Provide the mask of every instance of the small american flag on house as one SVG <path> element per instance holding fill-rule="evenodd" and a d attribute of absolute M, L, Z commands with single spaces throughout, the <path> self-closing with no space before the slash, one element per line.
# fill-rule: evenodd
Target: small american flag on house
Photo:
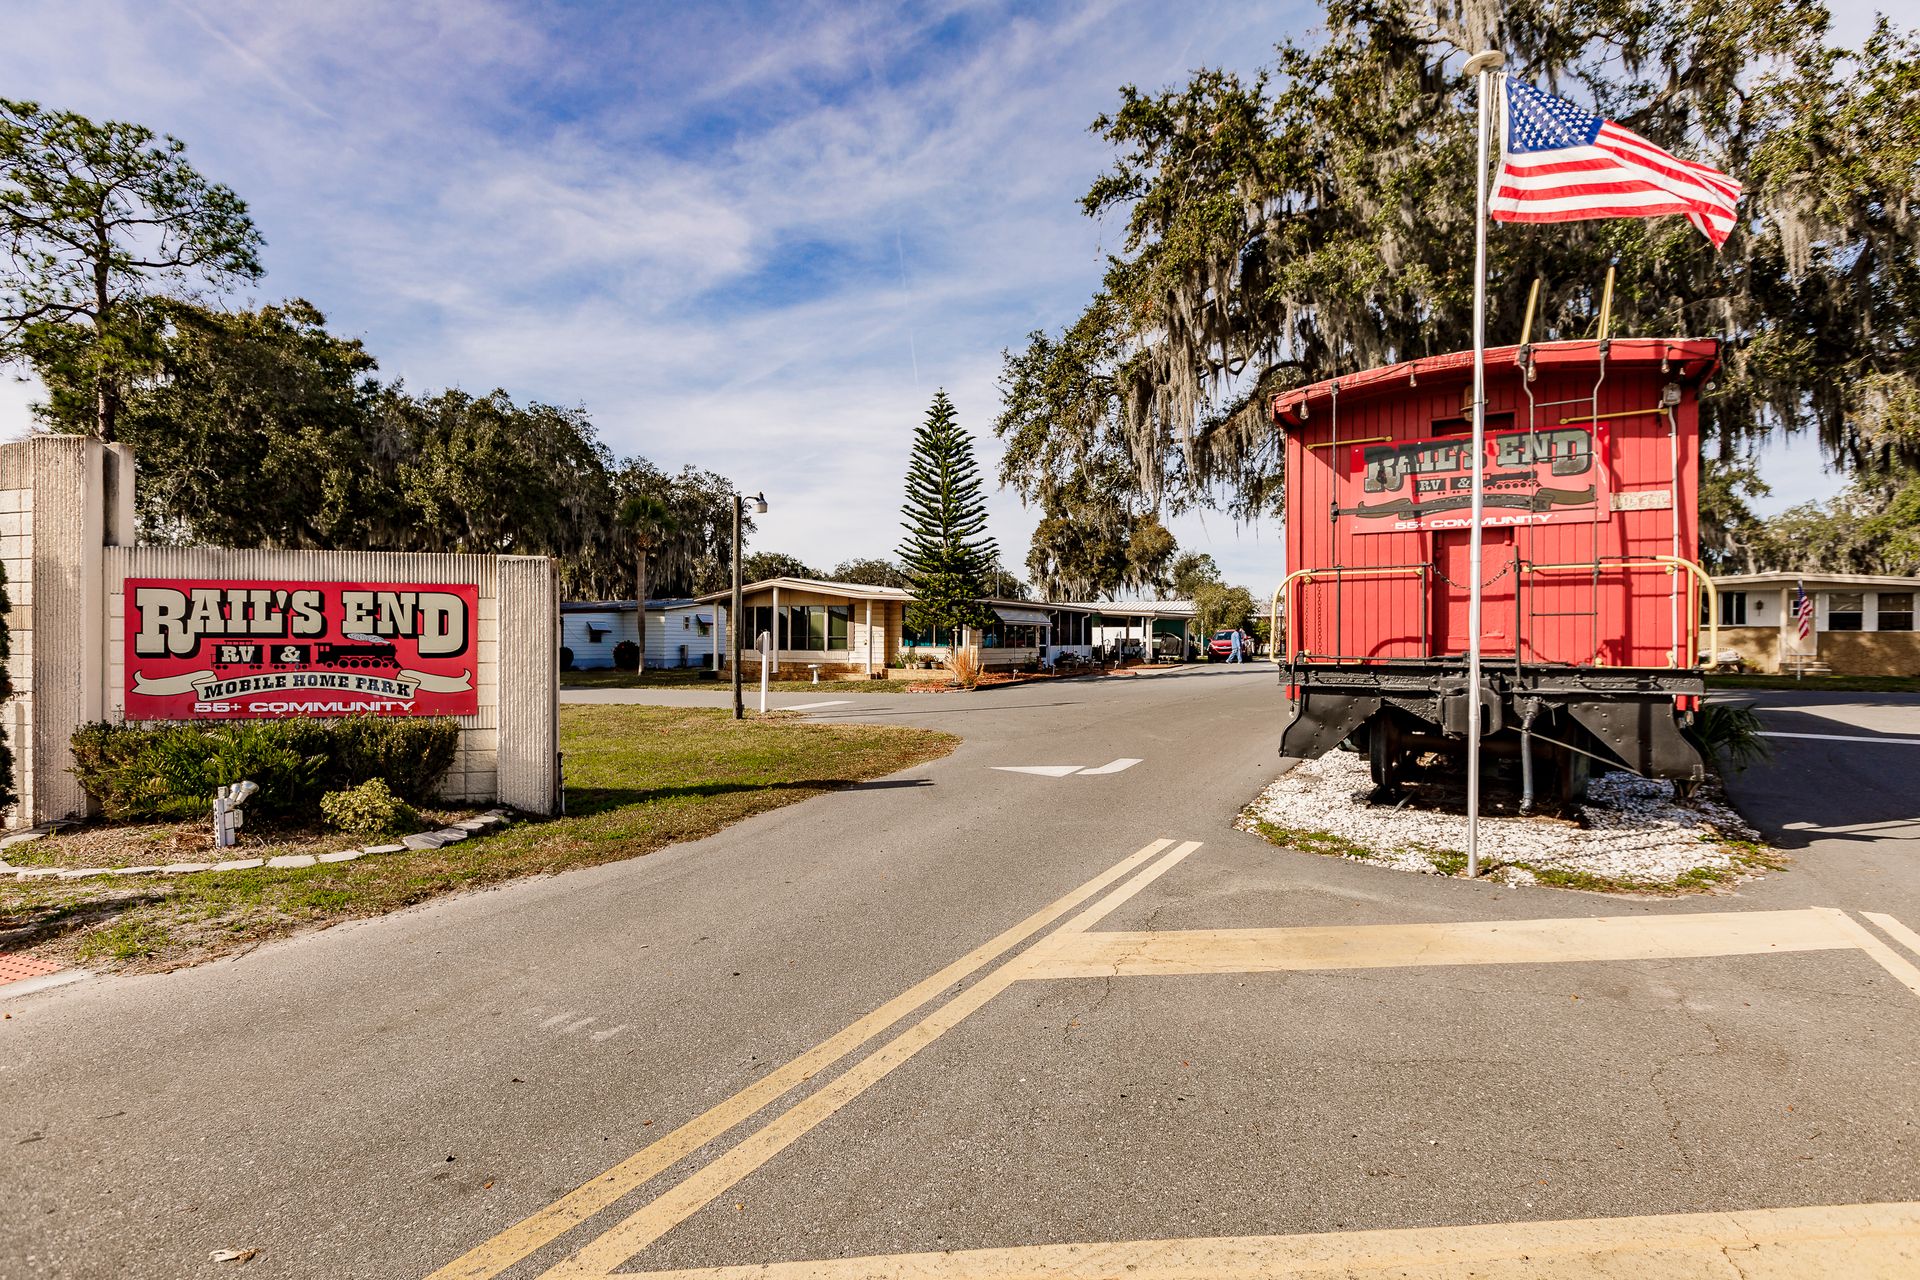
<path fill-rule="evenodd" d="M 1636 134 L 1560 98 L 1508 76 L 1504 86 L 1506 109 L 1501 162 L 1488 208 L 1493 220 L 1521 222 L 1550 222 L 1682 214 L 1719 248 L 1734 227 L 1741 184 L 1710 166 L 1680 159 Z"/>
<path fill-rule="evenodd" d="M 1803 583 L 1796 583 L 1797 596 L 1795 610 L 1799 640 L 1805 641 L 1813 629 L 1815 608 L 1814 599 L 1805 592 Z"/>

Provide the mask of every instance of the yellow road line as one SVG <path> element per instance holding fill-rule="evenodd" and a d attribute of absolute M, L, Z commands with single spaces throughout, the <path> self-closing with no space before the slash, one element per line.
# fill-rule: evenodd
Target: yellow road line
<path fill-rule="evenodd" d="M 1063 928 L 1040 942 L 1017 961 L 1022 976 L 1036 979 L 1426 966 L 1641 960 L 1863 948 L 1861 928 L 1830 908 L 1803 910 L 1447 923 L 1072 934 Z"/>
<path fill-rule="evenodd" d="M 1889 914 L 1862 911 L 1860 915 L 1873 923 L 1916 955 L 1920 955 L 1920 935 Z"/>
<path fill-rule="evenodd" d="M 1366 1276 L 1402 1280 L 1590 1280 L 1602 1276 L 1657 1280 L 1800 1280 L 1839 1275 L 1854 1280 L 1907 1280 L 1920 1272 L 1920 1203 L 1893 1203 L 1280 1236 L 1183 1239 L 991 1249 L 635 1273 L 632 1280 L 998 1280 L 1262 1280 L 1357 1280 Z"/>
<path fill-rule="evenodd" d="M 885 1031 L 890 1026 L 1036 934 L 1173 844 L 1164 838 L 1150 844 L 945 967 L 796 1058 L 530 1216 L 434 1272 L 427 1280 L 488 1280 L 606 1208 Z"/>
<path fill-rule="evenodd" d="M 796 1141 L 1027 974 L 1017 960 L 981 980 L 784 1113 L 548 1271 L 543 1280 L 602 1278 L 614 1275 L 618 1267 Z M 1083 929 L 1106 915 L 1198 848 L 1198 841 L 1180 845 L 1062 928 Z"/>
<path fill-rule="evenodd" d="M 1920 996 L 1920 969 L 1900 956 L 1863 926 L 1838 909 L 1832 908 L 1815 909 L 1828 913 L 1855 939 L 1856 945 L 1878 963 L 1891 976 L 1916 996 Z"/>

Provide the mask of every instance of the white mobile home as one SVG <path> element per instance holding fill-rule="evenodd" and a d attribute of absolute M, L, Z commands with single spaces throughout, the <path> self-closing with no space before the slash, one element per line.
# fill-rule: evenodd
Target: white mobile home
<path fill-rule="evenodd" d="M 717 639 L 715 607 L 687 599 L 647 601 L 646 614 L 646 665 L 650 668 L 679 668 L 712 665 Z M 561 605 L 561 645 L 572 654 L 572 669 L 584 670 L 613 668 L 615 649 L 622 641 L 638 643 L 637 610 L 631 601 L 567 602 Z"/>

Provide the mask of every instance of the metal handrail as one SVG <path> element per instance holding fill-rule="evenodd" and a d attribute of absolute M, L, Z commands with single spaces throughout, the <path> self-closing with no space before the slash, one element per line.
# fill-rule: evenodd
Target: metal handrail
<path fill-rule="evenodd" d="M 1293 653 L 1292 633 L 1294 620 L 1299 616 L 1289 590 L 1296 581 L 1311 582 L 1316 575 L 1333 575 L 1337 580 L 1349 576 L 1389 576 L 1399 574 L 1415 575 L 1423 580 L 1432 569 L 1431 564 L 1401 566 L 1363 566 L 1348 568 L 1336 566 L 1297 570 L 1287 575 L 1273 593 L 1270 609 L 1270 632 L 1277 640 L 1285 640 L 1284 649 L 1276 648 L 1276 660 L 1281 652 Z M 1280 605 L 1283 595 L 1287 596 L 1287 636 L 1280 635 Z"/>
<path fill-rule="evenodd" d="M 1665 567 L 1670 574 L 1676 568 L 1684 568 L 1702 585 L 1708 601 L 1708 660 L 1701 670 L 1714 670 L 1718 664 L 1718 627 L 1719 615 L 1717 590 L 1710 577 L 1701 566 L 1682 557 L 1653 555 L 1636 559 L 1603 557 L 1598 561 L 1543 565 L 1526 562 L 1526 568 L 1532 572 L 1581 570 L 1591 572 L 1603 566 L 1616 568 Z M 1679 665 L 1679 655 L 1676 651 L 1675 666 Z M 1676 635 L 1676 649 L 1681 641 Z"/>

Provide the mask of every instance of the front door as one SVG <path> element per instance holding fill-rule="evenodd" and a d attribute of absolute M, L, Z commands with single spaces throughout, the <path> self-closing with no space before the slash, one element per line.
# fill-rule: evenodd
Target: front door
<path fill-rule="evenodd" d="M 1441 655 L 1465 654 L 1469 649 L 1470 529 L 1434 531 L 1434 653 Z M 1516 602 L 1515 530 L 1510 526 L 1484 529 L 1482 557 L 1482 653 L 1512 654 L 1515 650 Z"/>

